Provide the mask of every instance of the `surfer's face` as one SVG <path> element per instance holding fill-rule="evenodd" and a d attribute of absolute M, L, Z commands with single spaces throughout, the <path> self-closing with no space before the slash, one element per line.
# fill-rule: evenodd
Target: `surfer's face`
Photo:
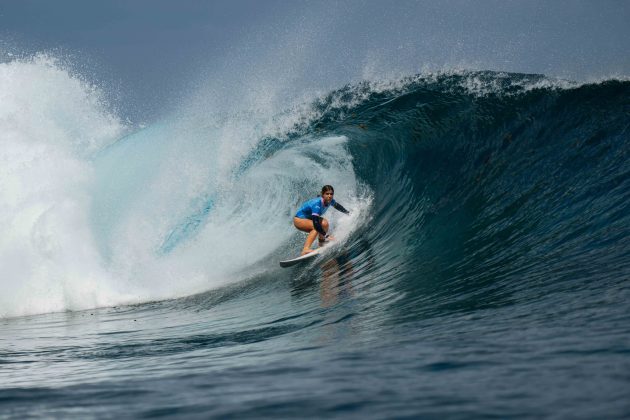
<path fill-rule="evenodd" d="M 322 196 L 325 203 L 328 204 L 332 201 L 334 193 L 332 191 L 328 191 L 322 194 Z"/>

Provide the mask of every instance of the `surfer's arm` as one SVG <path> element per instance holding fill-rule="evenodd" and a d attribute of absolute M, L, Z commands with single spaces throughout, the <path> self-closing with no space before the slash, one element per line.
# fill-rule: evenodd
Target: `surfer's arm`
<path fill-rule="evenodd" d="M 350 214 L 350 212 L 337 202 L 333 202 L 332 205 L 335 209 L 345 214 Z"/>
<path fill-rule="evenodd" d="M 326 233 L 322 226 L 321 222 L 322 218 L 318 215 L 312 215 L 313 226 L 318 233 L 326 237 Z"/>

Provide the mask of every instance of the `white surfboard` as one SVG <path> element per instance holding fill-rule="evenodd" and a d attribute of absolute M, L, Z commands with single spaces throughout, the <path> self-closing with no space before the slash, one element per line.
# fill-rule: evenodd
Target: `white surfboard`
<path fill-rule="evenodd" d="M 322 248 L 318 248 L 311 252 L 300 256 L 295 258 L 282 261 L 280 261 L 280 266 L 283 267 L 289 267 L 299 263 L 304 262 L 313 258 L 317 256 Z"/>

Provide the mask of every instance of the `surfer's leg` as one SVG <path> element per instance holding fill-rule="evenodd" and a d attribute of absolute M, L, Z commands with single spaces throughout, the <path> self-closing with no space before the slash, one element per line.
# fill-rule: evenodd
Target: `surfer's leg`
<path fill-rule="evenodd" d="M 303 219 L 296 217 L 294 217 L 294 226 L 299 230 L 304 232 L 309 233 L 314 230 L 313 222 L 309 219 Z"/>
<path fill-rule="evenodd" d="M 318 233 L 314 228 L 308 235 L 306 240 L 301 254 L 303 255 L 307 253 L 312 252 L 311 247 L 314 241 L 318 234 Z"/>
<path fill-rule="evenodd" d="M 308 219 L 302 219 L 294 216 L 294 226 L 299 230 L 308 233 L 308 235 L 301 254 L 302 255 L 312 251 L 310 248 L 315 239 L 317 232 L 314 228 L 313 222 Z"/>
<path fill-rule="evenodd" d="M 315 239 L 315 238 L 319 236 L 319 247 L 323 246 L 325 242 L 325 237 L 318 232 L 318 231 L 314 229 L 308 235 L 303 248 L 302 254 L 306 253 L 311 252 L 311 247 Z M 325 232 L 328 232 L 329 224 L 327 220 L 322 218 L 321 225 Z"/>
<path fill-rule="evenodd" d="M 311 220 L 307 219 L 301 219 L 297 217 L 294 217 L 294 225 L 298 230 L 309 233 L 308 234 L 303 248 L 302 255 L 306 253 L 311 252 L 311 247 L 316 238 L 319 234 L 319 240 L 320 246 L 324 243 L 325 239 L 324 237 L 316 231 Z M 329 224 L 327 220 L 322 218 L 321 225 L 325 232 L 328 232 Z"/>
<path fill-rule="evenodd" d="M 299 230 L 304 232 L 309 233 L 315 229 L 312 220 L 308 219 L 302 219 L 294 216 L 294 226 Z M 327 219 L 323 218 L 321 220 L 321 225 L 326 233 L 328 232 L 329 226 Z M 320 238 L 324 238 L 323 237 L 320 233 Z"/>
<path fill-rule="evenodd" d="M 329 226 L 329 224 L 327 220 L 323 218 L 321 220 L 322 229 L 323 228 L 325 232 L 328 232 Z M 323 246 L 323 245 L 325 242 L 325 238 L 323 235 L 319 234 L 319 246 Z"/>

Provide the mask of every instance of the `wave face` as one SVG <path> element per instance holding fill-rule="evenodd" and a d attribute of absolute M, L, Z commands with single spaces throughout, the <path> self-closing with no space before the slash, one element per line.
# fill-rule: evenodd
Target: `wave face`
<path fill-rule="evenodd" d="M 339 200 L 356 211 L 349 220 L 331 215 L 349 253 L 363 266 L 369 253 L 370 278 L 391 275 L 414 291 L 418 287 L 475 289 L 475 297 L 448 296 L 448 305 L 482 305 L 505 287 L 526 290 L 530 281 L 539 290 L 568 282 L 574 285 L 594 282 L 592 278 L 621 279 L 628 271 L 628 179 L 627 140 L 628 82 L 616 81 L 570 86 L 535 76 L 480 72 L 429 75 L 388 82 L 359 84 L 335 91 L 307 106 L 272 116 L 246 112 L 215 117 L 168 119 L 120 138 L 130 130 L 103 108 L 98 90 L 73 77 L 45 56 L 32 61 L 3 64 L 4 91 L 9 100 L 3 102 L 3 241 L 0 256 L 11 293 L 3 294 L 2 317 L 164 299 L 193 294 L 243 279 L 250 269 L 264 270 L 271 255 L 291 254 L 300 241 L 288 221 L 302 200 L 316 194 L 321 183 L 335 184 Z M 47 92 L 25 112 L 21 100 L 39 95 L 21 90 L 26 84 L 32 92 Z M 402 310 L 410 315 L 417 304 L 412 297 Z"/>
<path fill-rule="evenodd" d="M 479 309 L 534 299 L 554 291 L 626 284 L 630 267 L 630 199 L 629 123 L 630 83 L 613 81 L 571 87 L 555 85 L 541 76 L 510 75 L 484 72 L 411 79 L 400 87 L 377 92 L 369 84 L 336 92 L 319 105 L 326 110 L 310 129 L 334 132 L 347 136 L 357 177 L 368 185 L 374 197 L 370 221 L 356 229 L 351 248 L 367 242 L 374 260 L 370 276 L 395 278 L 396 288 L 403 288 L 405 298 L 396 304 L 404 318 L 433 311 Z M 347 101 L 347 106 L 331 105 Z"/>
<path fill-rule="evenodd" d="M 477 72 L 446 73 L 346 86 L 305 105 L 278 110 L 190 114 L 168 118 L 142 129 L 132 129 L 105 109 L 98 91 L 42 57 L 32 61 L 0 64 L 2 144 L 0 151 L 0 264 L 2 268 L 0 318 L 71 310 L 33 318 L 2 319 L 1 343 L 13 336 L 32 337 L 3 349 L 5 400 L 16 416 L 30 413 L 20 401 L 35 401 L 38 412 L 65 413 L 80 385 L 86 413 L 176 414 L 259 416 L 352 414 L 358 416 L 454 412 L 487 417 L 593 414 L 623 418 L 627 379 L 616 374 L 627 363 L 628 299 L 630 264 L 630 82 L 613 80 L 579 85 L 548 80 L 543 76 Z M 328 212 L 338 242 L 314 262 L 284 271 L 277 261 L 297 252 L 305 238 L 291 226 L 291 217 L 302 201 L 316 194 L 322 184 L 334 184 L 338 201 L 353 212 L 350 217 Z M 20 369 L 34 359 L 43 363 L 25 377 Z M 57 340 L 72 331 L 74 343 Z"/>

